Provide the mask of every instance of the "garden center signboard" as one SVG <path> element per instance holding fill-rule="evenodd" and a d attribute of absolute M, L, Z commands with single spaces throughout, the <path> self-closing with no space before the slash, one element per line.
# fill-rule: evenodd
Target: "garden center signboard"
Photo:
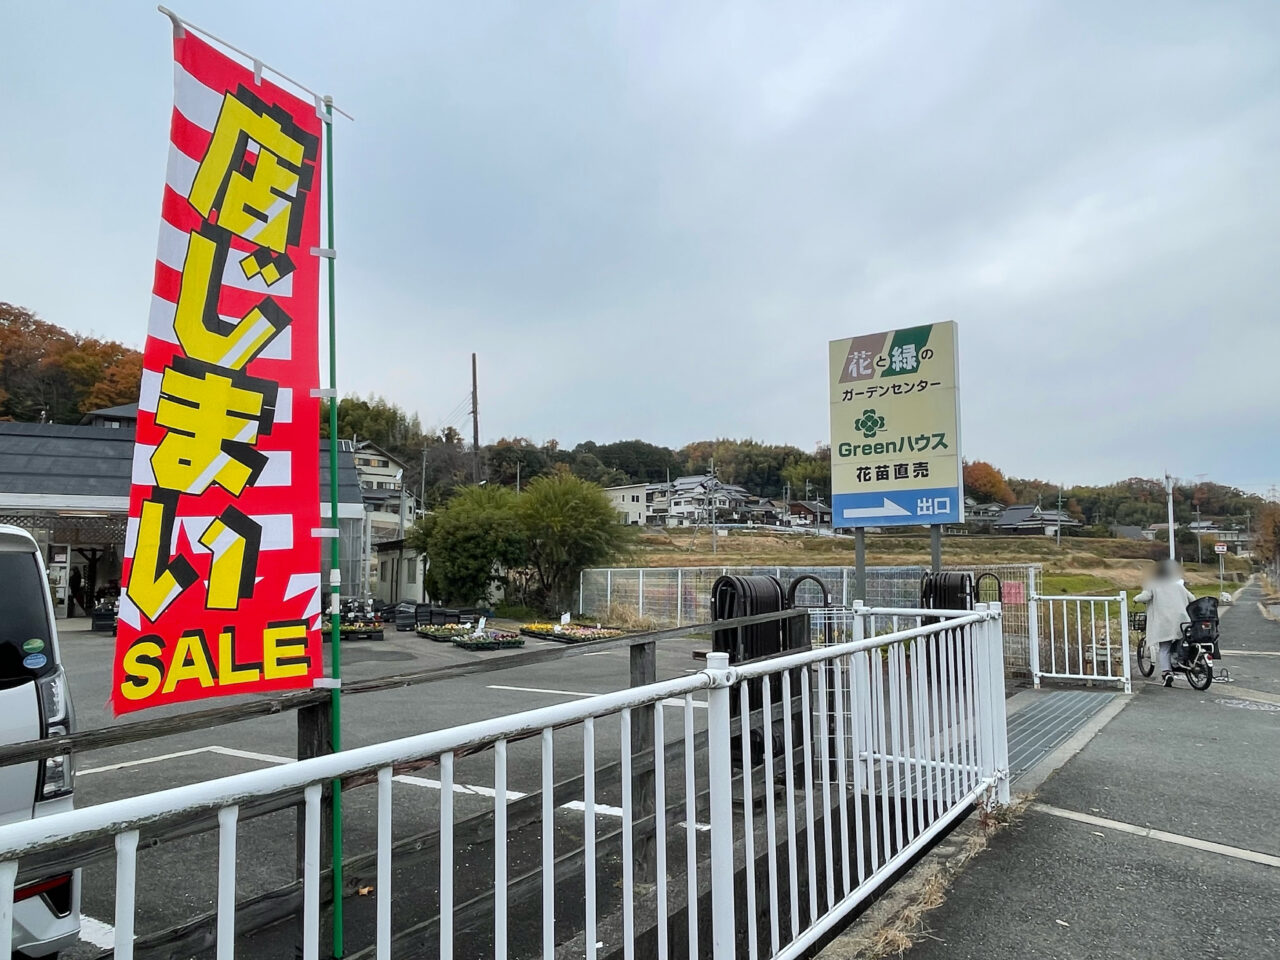
<path fill-rule="evenodd" d="M 963 522 L 963 494 L 958 395 L 957 332 L 952 321 L 833 340 L 829 346 L 833 520 L 834 527 L 867 527 L 950 524 Z"/>

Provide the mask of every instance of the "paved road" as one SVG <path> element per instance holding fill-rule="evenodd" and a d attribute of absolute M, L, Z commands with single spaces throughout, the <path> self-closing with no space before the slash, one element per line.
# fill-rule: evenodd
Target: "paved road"
<path fill-rule="evenodd" d="M 1218 958 L 1272 960 L 1280 954 L 1280 865 L 1252 862 L 1250 852 L 1280 859 L 1280 695 L 1280 641 L 1280 624 L 1262 619 L 1255 604 L 1261 592 L 1253 585 L 1222 617 L 1222 648 L 1248 651 L 1248 655 L 1224 655 L 1235 681 L 1197 694 L 1181 678 L 1173 689 L 1142 683 L 1131 703 L 1076 756 L 1043 784 L 1036 800 L 1050 807 L 1167 832 L 1186 839 L 1181 843 L 1134 835 L 1119 828 L 1079 822 L 1033 808 L 1017 825 L 1001 835 L 956 880 L 943 905 L 927 916 L 930 936 L 908 951 L 909 960 L 983 960 L 1003 956 L 1081 960 L 1103 957 L 1142 958 Z M 1240 849 L 1235 855 L 1195 846 L 1200 840 Z"/>

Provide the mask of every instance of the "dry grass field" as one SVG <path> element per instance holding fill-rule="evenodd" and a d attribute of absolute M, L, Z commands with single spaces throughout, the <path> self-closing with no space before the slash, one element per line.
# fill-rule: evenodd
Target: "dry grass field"
<path fill-rule="evenodd" d="M 943 539 L 943 563 L 1038 563 L 1044 567 L 1046 593 L 1113 592 L 1118 589 L 1136 590 L 1152 570 L 1152 559 L 1159 546 L 1145 541 L 1067 537 L 1059 547 L 1051 538 L 1036 536 L 1006 537 L 956 536 Z M 709 529 L 665 529 L 640 532 L 626 564 L 645 567 L 782 565 L 787 566 L 851 565 L 854 561 L 853 536 L 830 537 L 772 531 L 722 531 L 717 535 L 714 553 Z M 928 564 L 930 539 L 923 533 L 868 534 L 867 561 L 870 565 Z M 1187 565 L 1188 584 L 1198 593 L 1216 591 L 1218 571 L 1216 558 L 1209 552 L 1203 565 Z M 1227 557 L 1227 581 L 1246 578 L 1252 569 L 1248 561 Z"/>

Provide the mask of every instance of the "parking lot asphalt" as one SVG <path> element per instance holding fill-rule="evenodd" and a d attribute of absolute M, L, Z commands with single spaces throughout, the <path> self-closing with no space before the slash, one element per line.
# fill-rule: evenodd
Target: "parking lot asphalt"
<path fill-rule="evenodd" d="M 590 652 L 555 661 L 343 698 L 343 741 L 347 748 L 413 735 L 625 688 L 629 685 L 629 652 L 626 648 Z M 287 762 L 296 757 L 297 733 L 293 714 L 281 714 L 84 753 L 78 757 L 77 805 L 85 806 Z M 168 928 L 216 905 L 217 838 L 208 833 L 142 851 L 139 856 L 137 929 L 140 934 Z M 131 717 L 113 718 L 108 705 L 113 651 L 112 638 L 87 631 L 87 621 L 60 624 L 60 644 L 82 730 L 145 718 L 173 715 L 210 705 L 164 707 Z M 508 656 L 504 651 L 472 652 L 388 628 L 383 641 L 348 642 L 343 645 L 343 676 L 349 682 Z M 293 880 L 295 865 L 295 819 L 290 810 L 243 822 L 239 830 L 238 897 L 265 892 Z M 111 942 L 115 867 L 108 861 L 85 869 L 82 909 L 88 919 L 83 941 L 67 955 L 70 960 L 93 956 Z M 396 782 L 393 791 L 393 834 L 397 840 L 433 828 L 438 824 L 439 786 L 431 770 Z M 493 756 L 488 753 L 456 761 L 455 820 L 493 810 Z M 376 790 L 363 786 L 343 794 L 347 857 L 373 850 L 376 844 Z M 541 779 L 539 744 L 535 741 L 512 744 L 508 754 L 507 799 L 539 790 Z M 704 639 L 662 641 L 657 652 L 657 679 L 685 676 L 703 665 L 693 654 L 710 646 Z M 583 768 L 582 732 L 576 728 L 555 734 L 555 776 L 557 781 L 581 775 Z M 603 765 L 620 759 L 620 729 L 616 716 L 596 722 L 596 761 Z M 582 813 L 571 807 L 557 813 L 558 848 L 580 843 Z M 254 956 L 293 956 L 292 934 L 283 932 L 254 944 Z M 664 712 L 667 741 L 683 736 L 683 706 L 672 702 Z M 600 804 L 619 804 L 619 784 L 604 779 L 598 786 Z M 423 889 L 423 876 L 398 877 L 397 889 Z M 527 639 L 525 650 L 561 648 L 556 642 Z M 460 869 L 468 858 L 465 849 L 458 854 Z M 423 863 L 417 869 L 434 870 L 434 863 Z"/>

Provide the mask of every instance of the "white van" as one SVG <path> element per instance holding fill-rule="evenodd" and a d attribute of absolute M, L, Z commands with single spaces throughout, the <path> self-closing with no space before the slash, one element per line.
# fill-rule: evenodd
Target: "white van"
<path fill-rule="evenodd" d="M 8 744 L 65 735 L 73 730 L 74 716 L 67 680 L 61 662 L 47 572 L 38 546 L 29 533 L 15 526 L 0 525 L 0 743 Z M 29 879 L 20 873 L 15 895 L 12 949 L 15 957 L 50 957 L 78 940 L 80 921 L 80 872 L 69 872 Z M 0 825 L 72 809 L 74 769 L 71 757 L 57 757 L 43 761 L 0 767 Z"/>

